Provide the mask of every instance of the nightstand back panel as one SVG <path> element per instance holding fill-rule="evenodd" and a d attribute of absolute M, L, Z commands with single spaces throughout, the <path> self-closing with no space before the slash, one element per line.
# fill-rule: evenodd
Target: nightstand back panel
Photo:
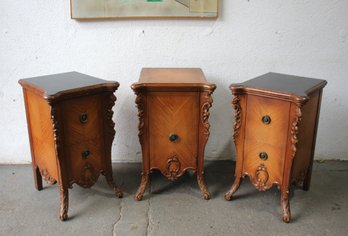
<path fill-rule="evenodd" d="M 249 95 L 247 98 L 247 112 L 246 123 L 248 124 L 245 129 L 245 145 L 244 149 L 245 157 L 243 165 L 243 171 L 253 178 L 257 178 L 256 174 L 259 166 L 263 164 L 266 167 L 269 174 L 269 178 L 267 184 L 269 188 L 274 183 L 282 184 L 283 175 L 283 169 L 286 151 L 287 136 L 287 132 L 289 124 L 289 115 L 290 103 L 288 102 L 259 96 Z"/>
<path fill-rule="evenodd" d="M 179 170 L 180 173 L 188 168 L 196 169 L 197 163 L 197 153 L 198 149 L 197 142 L 199 112 L 199 94 L 195 92 L 152 92 L 148 94 L 149 126 L 150 154 L 150 166 L 162 170 L 167 170 L 168 161 L 172 158 L 177 158 L 181 166 L 176 166 Z M 175 138 L 177 139 L 171 141 L 169 137 Z"/>
<path fill-rule="evenodd" d="M 26 103 L 29 131 L 30 129 L 30 137 L 31 147 L 34 159 L 36 164 L 41 167 L 41 172 L 46 173 L 48 172 L 54 179 L 58 180 L 58 172 L 56 160 L 55 146 L 54 141 L 53 129 L 53 125 L 51 117 L 51 109 L 48 103 L 39 96 L 33 93 L 24 90 L 25 103 Z"/>

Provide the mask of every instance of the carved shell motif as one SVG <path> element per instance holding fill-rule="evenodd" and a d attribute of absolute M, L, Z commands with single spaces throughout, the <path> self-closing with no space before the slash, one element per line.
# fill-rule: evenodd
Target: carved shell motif
<path fill-rule="evenodd" d="M 264 191 L 268 189 L 267 185 L 266 184 L 269 178 L 269 175 L 266 166 L 263 165 L 265 164 L 260 164 L 256 171 L 255 176 L 257 181 L 255 187 L 260 191 Z"/>
<path fill-rule="evenodd" d="M 164 174 L 167 178 L 171 180 L 175 180 L 177 179 L 180 172 L 181 166 L 181 165 L 176 155 L 174 155 L 169 158 L 168 157 L 167 163 L 166 170 Z"/>

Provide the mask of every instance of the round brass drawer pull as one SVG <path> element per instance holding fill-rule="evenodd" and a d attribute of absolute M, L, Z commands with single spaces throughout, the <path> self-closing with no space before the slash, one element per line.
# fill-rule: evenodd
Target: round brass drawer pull
<path fill-rule="evenodd" d="M 268 158 L 268 154 L 265 152 L 260 152 L 259 154 L 259 158 L 264 161 L 266 161 Z"/>
<path fill-rule="evenodd" d="M 175 143 L 176 142 L 178 141 L 179 137 L 177 134 L 170 134 L 169 139 L 170 141 Z"/>
<path fill-rule="evenodd" d="M 87 149 L 85 150 L 81 153 L 83 159 L 88 159 L 88 158 L 90 155 L 90 151 Z"/>
<path fill-rule="evenodd" d="M 88 119 L 88 117 L 87 113 L 82 113 L 80 116 L 80 122 L 82 123 L 86 123 Z"/>
<path fill-rule="evenodd" d="M 271 117 L 268 115 L 266 115 L 262 117 L 262 122 L 267 125 L 271 123 Z"/>

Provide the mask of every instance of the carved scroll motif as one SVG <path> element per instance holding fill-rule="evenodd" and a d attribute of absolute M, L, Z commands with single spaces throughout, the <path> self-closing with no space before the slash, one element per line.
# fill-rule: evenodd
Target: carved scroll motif
<path fill-rule="evenodd" d="M 54 140 L 56 155 L 59 158 L 58 152 L 60 147 L 60 143 L 59 130 L 58 119 L 56 111 L 56 107 L 55 109 L 54 104 L 50 103 L 51 109 L 51 119 L 53 127 L 53 132 Z"/>
<path fill-rule="evenodd" d="M 299 127 L 299 123 L 300 123 L 302 115 L 301 108 L 302 107 L 298 106 L 296 108 L 296 115 L 292 123 L 291 128 L 291 138 L 292 148 L 293 152 L 292 153 L 291 158 L 294 159 L 297 150 L 296 146 L 298 142 L 298 138 L 297 136 Z"/>
<path fill-rule="evenodd" d="M 264 165 L 265 164 L 260 164 L 260 165 L 257 169 L 255 174 L 256 178 L 257 181 L 255 185 L 258 190 L 260 191 L 264 191 L 268 189 L 267 185 L 266 184 L 269 178 L 269 175 L 267 169 Z"/>
<path fill-rule="evenodd" d="M 232 104 L 235 111 L 234 114 L 235 121 L 233 126 L 234 128 L 234 132 L 233 137 L 235 143 L 237 138 L 239 134 L 239 130 L 241 126 L 241 111 L 240 100 L 239 96 L 235 96 L 232 101 Z"/>
<path fill-rule="evenodd" d="M 138 109 L 138 115 L 139 121 L 138 128 L 139 132 L 138 134 L 139 140 L 141 145 L 143 145 L 143 141 L 144 127 L 145 122 L 144 119 L 144 111 L 143 96 L 142 92 L 136 91 L 136 97 L 137 95 L 135 102 Z"/>
<path fill-rule="evenodd" d="M 108 131 L 111 136 L 111 140 L 113 140 L 113 138 L 116 132 L 114 128 L 115 124 L 113 121 L 113 115 L 114 113 L 112 109 L 115 104 L 116 100 L 117 100 L 116 96 L 112 93 L 111 93 L 108 100 L 107 106 L 106 117 L 108 124 Z"/>
<path fill-rule="evenodd" d="M 203 128 L 203 134 L 206 136 L 207 140 L 210 134 L 209 128 L 210 130 L 210 125 L 208 121 L 210 114 L 209 110 L 212 105 L 213 101 L 212 96 L 211 98 L 212 91 L 208 91 L 207 93 L 206 91 L 204 98 L 204 102 L 201 109 L 201 113 Z"/>
<path fill-rule="evenodd" d="M 172 181 L 177 179 L 178 177 L 181 166 L 181 165 L 176 155 L 173 155 L 167 160 L 167 164 L 165 173 L 164 174 L 168 179 L 172 180 Z"/>

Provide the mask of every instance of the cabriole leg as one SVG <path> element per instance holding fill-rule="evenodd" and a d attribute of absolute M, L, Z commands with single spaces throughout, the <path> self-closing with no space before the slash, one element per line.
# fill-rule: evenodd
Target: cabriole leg
<path fill-rule="evenodd" d="M 141 182 L 139 187 L 135 195 L 135 200 L 140 201 L 144 198 L 143 197 L 145 191 L 148 184 L 149 178 L 149 174 L 147 173 L 142 173 L 141 176 Z"/>
<path fill-rule="evenodd" d="M 211 195 L 208 190 L 206 186 L 205 180 L 204 179 L 203 172 L 199 172 L 201 171 L 197 172 L 197 179 L 198 185 L 200 189 L 200 190 L 202 193 L 203 197 L 205 200 L 209 200 L 211 197 Z"/>
<path fill-rule="evenodd" d="M 64 221 L 68 219 L 68 215 L 69 197 L 68 189 L 69 188 L 60 186 L 60 206 L 59 217 L 61 221 Z"/>
<path fill-rule="evenodd" d="M 237 191 L 240 186 L 241 182 L 241 177 L 236 177 L 233 184 L 228 192 L 226 193 L 224 197 L 225 197 L 225 200 L 230 201 L 232 198 L 233 194 Z"/>
<path fill-rule="evenodd" d="M 284 222 L 289 223 L 291 219 L 290 205 L 289 200 L 289 190 L 282 190 L 281 193 L 281 199 L 282 215 L 282 219 Z"/>
<path fill-rule="evenodd" d="M 123 193 L 121 189 L 116 185 L 111 174 L 107 174 L 106 176 L 105 174 L 105 177 L 109 186 L 112 188 L 115 193 L 115 194 L 118 198 L 122 198 L 123 197 Z"/>

